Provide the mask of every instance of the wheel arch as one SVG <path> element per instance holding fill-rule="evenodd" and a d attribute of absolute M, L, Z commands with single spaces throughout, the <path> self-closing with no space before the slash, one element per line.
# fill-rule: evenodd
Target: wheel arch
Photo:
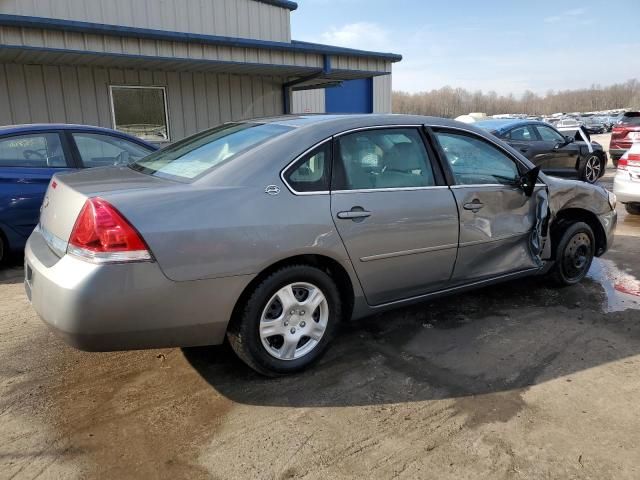
<path fill-rule="evenodd" d="M 295 265 L 306 265 L 320 269 L 327 273 L 336 283 L 342 304 L 343 310 L 343 316 L 346 320 L 351 317 L 353 311 L 355 299 L 355 292 L 351 277 L 343 265 L 338 261 L 328 256 L 319 254 L 301 254 L 279 260 L 265 268 L 249 282 L 249 284 L 245 287 L 235 303 L 232 313 L 232 319 L 237 317 L 240 310 L 257 285 L 272 273 L 284 267 Z"/>
<path fill-rule="evenodd" d="M 566 208 L 557 213 L 552 223 L 550 233 L 551 233 L 552 255 L 555 260 L 556 249 L 562 234 L 571 223 L 579 222 L 583 222 L 590 226 L 594 234 L 596 245 L 595 252 L 595 256 L 600 256 L 606 250 L 607 244 L 607 239 L 605 231 L 597 216 L 592 212 L 588 210 L 580 208 Z"/>

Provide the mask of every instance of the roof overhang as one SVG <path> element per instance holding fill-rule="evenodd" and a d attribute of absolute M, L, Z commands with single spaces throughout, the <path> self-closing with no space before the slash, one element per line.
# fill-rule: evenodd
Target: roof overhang
<path fill-rule="evenodd" d="M 304 78 L 310 79 L 298 84 L 296 89 L 311 88 L 318 88 L 327 83 L 385 75 L 390 72 L 378 71 L 339 69 L 319 69 L 315 67 L 292 65 L 270 64 L 251 62 L 241 62 L 173 57 L 166 57 L 111 53 L 27 46 L 0 45 L 0 62 L 31 64 L 88 66 L 110 68 L 122 68 L 175 71 L 223 73 Z"/>

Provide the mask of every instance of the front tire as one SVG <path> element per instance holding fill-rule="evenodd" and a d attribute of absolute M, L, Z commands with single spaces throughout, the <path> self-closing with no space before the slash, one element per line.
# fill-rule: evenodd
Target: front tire
<path fill-rule="evenodd" d="M 598 155 L 594 153 L 589 155 L 583 167 L 581 175 L 581 179 L 586 182 L 593 184 L 602 176 L 605 166 L 603 159 Z"/>
<path fill-rule="evenodd" d="M 246 364 L 261 374 L 272 376 L 293 373 L 305 369 L 321 357 L 334 335 L 342 313 L 340 297 L 336 284 L 328 274 L 317 268 L 306 265 L 294 265 L 279 269 L 261 281 L 245 299 L 244 304 L 240 306 L 228 329 L 227 336 L 234 351 Z"/>
<path fill-rule="evenodd" d="M 579 283 L 586 275 L 591 265 L 595 252 L 595 238 L 592 229 L 588 224 L 581 222 L 576 222 L 568 225 L 564 230 L 557 245 L 555 253 L 555 264 L 551 272 L 551 277 L 555 283 L 561 286 L 573 285 Z"/>
<path fill-rule="evenodd" d="M 625 208 L 628 213 L 632 215 L 640 215 L 640 203 L 627 203 L 626 205 L 625 203 Z"/>

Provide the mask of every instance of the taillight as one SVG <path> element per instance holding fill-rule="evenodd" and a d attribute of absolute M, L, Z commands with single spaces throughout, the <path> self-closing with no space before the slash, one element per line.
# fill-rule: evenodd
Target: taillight
<path fill-rule="evenodd" d="M 621 170 L 628 170 L 629 167 L 640 167 L 640 154 L 628 154 L 619 159 L 617 168 Z"/>
<path fill-rule="evenodd" d="M 148 261 L 152 258 L 148 248 L 141 236 L 133 226 L 108 202 L 98 197 L 87 199 L 79 214 L 70 236 L 67 253 L 77 256 L 85 260 L 95 263 L 125 262 L 132 261 Z"/>

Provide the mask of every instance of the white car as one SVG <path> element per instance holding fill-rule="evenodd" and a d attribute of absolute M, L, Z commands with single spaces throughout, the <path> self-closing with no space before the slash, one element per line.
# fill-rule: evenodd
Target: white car
<path fill-rule="evenodd" d="M 640 142 L 634 142 L 631 147 L 620 159 L 618 163 L 616 175 L 614 179 L 614 192 L 620 202 L 624 203 L 627 211 L 631 214 L 640 215 Z"/>

